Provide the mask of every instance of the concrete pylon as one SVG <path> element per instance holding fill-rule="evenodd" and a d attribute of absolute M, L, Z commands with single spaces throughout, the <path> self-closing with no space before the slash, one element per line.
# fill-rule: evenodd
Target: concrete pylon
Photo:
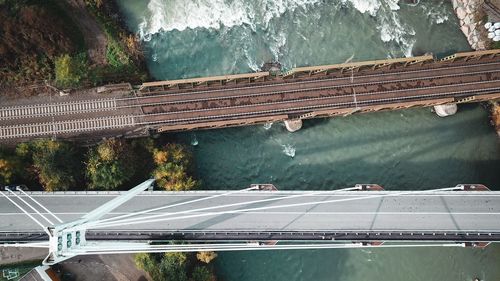
<path fill-rule="evenodd" d="M 291 120 L 286 120 L 284 121 L 286 129 L 290 132 L 294 132 L 300 130 L 302 126 L 303 123 L 301 119 L 295 119 Z"/>
<path fill-rule="evenodd" d="M 452 115 L 456 114 L 458 108 L 456 104 L 444 104 L 442 105 L 438 105 L 434 106 L 434 110 L 437 115 L 441 117 L 451 116 Z"/>

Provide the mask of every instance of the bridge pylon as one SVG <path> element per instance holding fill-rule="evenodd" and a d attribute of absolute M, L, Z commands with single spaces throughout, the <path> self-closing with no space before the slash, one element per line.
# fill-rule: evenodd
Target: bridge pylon
<path fill-rule="evenodd" d="M 151 179 L 142 183 L 108 202 L 87 214 L 78 220 L 47 227 L 47 232 L 49 235 L 49 254 L 43 261 L 43 265 L 50 265 L 55 264 L 70 258 L 76 256 L 78 251 L 82 250 L 86 247 L 87 243 L 85 236 L 86 229 L 84 225 L 98 220 L 110 212 L 131 199 L 151 186 L 154 181 L 155 180 Z M 105 243 L 113 244 L 113 242 L 107 242 Z"/>

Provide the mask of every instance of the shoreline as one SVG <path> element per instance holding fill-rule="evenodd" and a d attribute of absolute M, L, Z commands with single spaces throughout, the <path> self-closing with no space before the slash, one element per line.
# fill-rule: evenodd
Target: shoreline
<path fill-rule="evenodd" d="M 451 0 L 454 11 L 459 21 L 460 28 L 469 43 L 470 47 L 476 51 L 483 50 L 492 49 L 493 43 L 486 35 L 486 31 L 483 26 L 488 16 L 486 12 L 483 9 L 484 0 Z M 490 112 L 490 122 L 499 137 L 500 137 L 500 105 L 498 101 L 491 101 L 486 104 Z"/>
<path fill-rule="evenodd" d="M 471 48 L 474 50 L 484 50 L 488 49 L 488 43 L 486 39 L 485 33 L 482 29 L 483 19 L 485 17 L 485 13 L 482 10 L 482 5 L 485 0 L 451 0 L 453 9 L 459 21 L 459 25 L 461 30 L 467 39 Z"/>

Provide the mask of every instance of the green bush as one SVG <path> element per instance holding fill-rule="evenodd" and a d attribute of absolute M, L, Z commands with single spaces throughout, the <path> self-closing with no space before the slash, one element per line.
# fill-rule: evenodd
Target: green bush
<path fill-rule="evenodd" d="M 187 275 L 186 266 L 187 255 L 184 253 L 166 253 L 161 256 L 159 260 L 152 254 L 143 253 L 135 255 L 135 263 L 137 267 L 149 273 L 153 281 L 188 281 Z"/>
<path fill-rule="evenodd" d="M 207 266 L 196 266 L 193 271 L 192 274 L 192 281 L 208 281 L 215 280 L 215 277 Z"/>
<path fill-rule="evenodd" d="M 108 36 L 108 43 L 106 53 L 106 57 L 108 64 L 109 64 L 113 67 L 118 68 L 130 66 L 131 62 L 127 54 L 116 40 L 115 40 L 110 36 Z"/>
<path fill-rule="evenodd" d="M 131 150 L 125 141 L 114 139 L 108 139 L 93 148 L 91 148 L 87 156 L 86 169 L 86 175 L 89 181 L 88 186 L 92 189 L 104 189 L 108 190 L 115 189 L 131 178 L 134 172 L 133 163 L 134 162 L 131 156 Z"/>
<path fill-rule="evenodd" d="M 67 54 L 60 56 L 55 59 L 55 72 L 56 84 L 61 87 L 74 87 L 79 85 L 83 80 L 87 78 L 88 72 L 88 66 L 86 54 L 81 53 L 73 57 Z"/>
<path fill-rule="evenodd" d="M 23 173 L 23 171 L 20 159 L 14 154 L 0 148 L 0 186 L 10 184 Z"/>

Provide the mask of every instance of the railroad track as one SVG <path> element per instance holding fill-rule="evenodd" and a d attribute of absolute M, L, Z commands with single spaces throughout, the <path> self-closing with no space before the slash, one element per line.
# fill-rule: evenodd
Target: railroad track
<path fill-rule="evenodd" d="M 249 85 L 242 87 L 209 88 L 166 92 L 157 95 L 120 98 L 112 98 L 6 107 L 0 107 L 0 139 L 26 138 L 31 137 L 82 133 L 94 131 L 120 129 L 137 126 L 173 126 L 189 124 L 202 123 L 250 118 L 264 118 L 276 116 L 304 116 L 319 111 L 324 112 L 350 108 L 356 110 L 371 106 L 413 102 L 426 105 L 433 100 L 466 98 L 477 95 L 500 94 L 500 62 L 495 61 L 483 62 L 466 65 L 456 65 L 427 69 L 413 69 L 404 71 L 336 77 L 326 76 L 320 79 L 287 81 L 279 79 L 267 84 Z M 101 111 L 109 112 L 109 116 L 86 118 L 71 115 L 88 115 Z M 22 124 L 17 119 L 35 118 Z M 137 114 L 139 108 L 143 111 Z"/>
<path fill-rule="evenodd" d="M 444 67 L 436 69 L 424 69 L 377 74 L 361 75 L 352 77 L 332 78 L 325 78 L 309 81 L 281 82 L 264 85 L 248 86 L 241 88 L 208 89 L 200 91 L 195 91 L 149 96 L 125 98 L 99 99 L 18 106 L 0 107 L 0 120 L 36 118 L 76 114 L 82 114 L 103 111 L 112 111 L 129 108 L 134 108 L 161 104 L 190 103 L 198 101 L 215 101 L 221 98 L 246 98 L 298 92 L 310 92 L 323 89 L 314 85 L 332 82 L 339 88 L 345 87 L 377 85 L 387 83 L 414 82 L 419 80 L 466 76 L 476 74 L 496 72 L 500 67 L 500 61 L 468 65 Z M 284 87 L 296 87 L 296 91 L 286 90 L 255 93 L 257 89 L 270 89 Z M 459 71 L 455 73 L 430 76 L 423 75 L 430 72 L 444 73 L 449 70 Z M 380 79 L 388 76 L 403 76 L 403 78 L 392 79 L 384 81 Z M 487 67 L 487 70 L 470 72 L 472 68 Z M 227 92 L 233 92 L 233 95 L 227 96 Z M 417 77 L 410 77 L 417 73 Z M 203 96 L 196 97 L 199 93 Z M 186 100 L 186 96 L 191 97 Z M 348 82 L 349 84 L 341 83 Z"/>
<path fill-rule="evenodd" d="M 156 108 L 165 108 L 157 111 L 179 112 L 195 108 L 201 109 L 206 106 L 216 108 L 228 107 L 227 104 L 235 105 L 240 104 L 247 106 L 266 102 L 302 99 L 307 99 L 313 97 L 320 97 L 350 94 L 352 95 L 353 91 L 359 95 L 367 92 L 378 93 L 381 88 L 390 89 L 396 87 L 400 89 L 421 89 L 427 87 L 431 84 L 438 86 L 451 85 L 457 85 L 456 83 L 444 81 L 438 79 L 464 76 L 465 80 L 470 82 L 491 81 L 491 78 L 500 79 L 500 71 L 494 70 L 492 71 L 478 72 L 467 75 L 446 75 L 435 77 L 428 77 L 433 82 L 425 81 L 419 84 L 413 85 L 409 83 L 421 81 L 418 79 L 401 79 L 389 81 L 368 83 L 356 83 L 345 85 L 326 86 L 303 89 L 299 89 L 278 91 L 258 93 L 245 95 L 238 95 L 198 99 L 192 99 L 180 101 L 160 102 L 141 104 L 145 113 L 154 113 Z M 185 109 L 181 111 L 180 106 L 184 106 Z M 485 75 L 490 75 L 490 77 L 485 77 Z M 401 85 L 401 83 L 406 83 L 406 85 Z M 266 98 L 268 100 L 261 101 Z"/>
<path fill-rule="evenodd" d="M 63 102 L 40 104 L 17 106 L 0 107 L 0 120 L 40 117 L 49 117 L 57 115 L 84 113 L 116 109 L 116 99 L 96 99 L 94 100 L 87 100 Z"/>
<path fill-rule="evenodd" d="M 135 121 L 134 116 L 128 116 L 113 116 L 97 118 L 81 119 L 63 121 L 59 121 L 38 123 L 17 125 L 5 126 L 0 126 L 0 139 L 21 138 L 39 136 L 56 135 L 72 133 L 88 132 L 100 130 L 118 129 L 127 127 L 131 127 L 135 125 Z"/>
<path fill-rule="evenodd" d="M 276 115 L 283 114 L 303 114 L 317 110 L 329 110 L 355 108 L 362 108 L 363 106 L 380 105 L 414 101 L 439 99 L 440 98 L 456 98 L 467 97 L 475 95 L 495 93 L 500 93 L 500 86 L 483 90 L 470 91 L 470 90 L 420 95 L 412 95 L 400 97 L 390 97 L 362 100 L 339 101 L 330 103 L 322 103 L 314 105 L 308 105 L 304 106 L 298 105 L 291 107 L 275 109 L 257 110 L 244 112 L 230 113 L 225 114 L 215 113 L 211 115 L 194 117 L 178 118 L 167 119 L 163 118 L 166 113 L 161 113 L 150 115 L 139 116 L 144 120 L 137 122 L 137 125 L 158 125 L 163 124 L 168 125 L 191 124 L 201 122 L 221 121 L 226 120 L 232 120 L 240 118 L 250 118 Z"/>

